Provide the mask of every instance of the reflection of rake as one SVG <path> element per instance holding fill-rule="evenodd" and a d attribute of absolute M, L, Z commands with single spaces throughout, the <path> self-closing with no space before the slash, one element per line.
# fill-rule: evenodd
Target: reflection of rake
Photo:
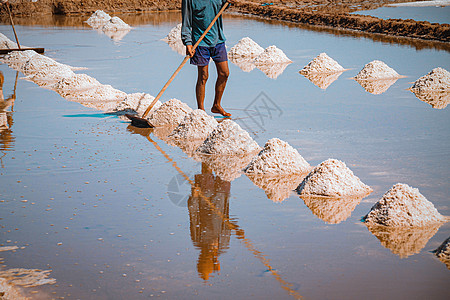
<path fill-rule="evenodd" d="M 149 131 L 141 131 L 140 134 L 145 136 L 155 147 L 165 157 L 185 180 L 188 181 L 191 186 L 198 194 L 207 204 L 223 221 L 223 222 L 229 229 L 234 231 L 237 238 L 243 242 L 245 246 L 255 257 L 259 259 L 262 263 L 281 285 L 281 287 L 285 290 L 292 296 L 297 299 L 302 299 L 303 297 L 296 291 L 292 289 L 292 284 L 284 280 L 278 273 L 270 264 L 270 260 L 260 251 L 256 249 L 252 242 L 245 236 L 245 231 L 238 226 L 237 222 L 223 215 L 221 211 L 210 201 L 208 197 L 204 196 L 199 186 L 196 186 L 194 182 L 178 167 L 176 162 L 153 140 L 151 139 L 149 134 L 142 134 Z M 133 129 L 131 130 L 136 131 L 136 129 L 131 126 L 128 127 Z"/>

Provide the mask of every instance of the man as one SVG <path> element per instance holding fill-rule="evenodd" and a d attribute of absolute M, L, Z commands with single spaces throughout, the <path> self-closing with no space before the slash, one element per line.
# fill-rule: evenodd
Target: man
<path fill-rule="evenodd" d="M 196 96 L 198 108 L 204 110 L 205 87 L 209 76 L 208 67 L 210 59 L 214 61 L 217 70 L 218 76 L 215 87 L 215 94 L 214 103 L 211 109 L 211 112 L 220 114 L 227 117 L 232 116 L 221 107 L 221 99 L 226 86 L 229 73 L 227 54 L 225 44 L 226 39 L 223 30 L 223 26 L 222 17 L 219 18 L 201 42 L 194 52 L 193 46 L 198 40 L 225 3 L 225 0 L 182 0 L 182 26 L 181 35 L 183 43 L 186 47 L 186 54 L 191 57 L 190 63 L 197 66 L 198 70 L 198 75 L 196 87 Z M 228 2 L 233 3 L 234 0 Z"/>

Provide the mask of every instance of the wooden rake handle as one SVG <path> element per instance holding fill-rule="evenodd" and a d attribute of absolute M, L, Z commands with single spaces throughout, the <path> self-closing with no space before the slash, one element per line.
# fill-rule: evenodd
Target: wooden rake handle
<path fill-rule="evenodd" d="M 18 49 L 21 50 L 21 46 L 20 46 L 18 38 L 16 32 L 12 16 L 9 6 L 9 3 L 4 3 L 7 9 L 9 16 L 10 20 L 13 30 L 17 45 L 18 45 Z"/>
<path fill-rule="evenodd" d="M 166 83 L 152 102 L 145 111 L 142 116 L 142 118 L 145 118 L 156 103 L 161 97 L 162 95 L 186 63 L 189 60 L 190 56 L 186 54 L 185 58 Z M 217 20 L 222 14 L 224 10 L 228 7 L 229 3 L 230 2 L 225 2 L 221 9 L 211 22 L 198 40 L 194 45 L 192 50 L 194 51 L 215 23 Z"/>

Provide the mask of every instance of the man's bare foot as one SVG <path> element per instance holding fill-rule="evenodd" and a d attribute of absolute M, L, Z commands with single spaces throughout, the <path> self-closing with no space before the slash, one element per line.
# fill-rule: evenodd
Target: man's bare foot
<path fill-rule="evenodd" d="M 205 111 L 204 107 L 198 107 L 198 109 L 200 109 L 204 111 Z"/>
<path fill-rule="evenodd" d="M 232 114 L 227 112 L 220 106 L 214 106 L 211 108 L 211 112 L 214 113 L 218 113 L 226 117 L 230 117 L 231 115 Z"/>

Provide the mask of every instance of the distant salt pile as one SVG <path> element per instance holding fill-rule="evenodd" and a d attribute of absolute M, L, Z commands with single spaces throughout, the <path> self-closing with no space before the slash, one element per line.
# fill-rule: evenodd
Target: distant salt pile
<path fill-rule="evenodd" d="M 132 113 L 137 113 L 138 115 L 142 115 L 148 107 L 153 101 L 154 97 L 149 94 L 145 93 L 133 93 L 127 95 L 114 109 L 115 112 Z M 151 114 L 163 104 L 158 100 L 152 108 L 148 114 Z"/>
<path fill-rule="evenodd" d="M 316 57 L 301 70 L 300 69 L 300 74 L 304 74 L 302 75 L 313 73 L 331 73 L 342 72 L 346 70 L 338 63 L 333 59 L 330 57 L 325 53 L 321 53 Z"/>
<path fill-rule="evenodd" d="M 119 31 L 130 30 L 131 28 L 131 26 L 130 26 L 121 19 L 120 18 L 115 16 L 116 17 L 112 17 L 102 28 L 102 29 L 105 33 L 107 31 L 112 32 Z"/>
<path fill-rule="evenodd" d="M 105 25 L 111 20 L 111 16 L 102 10 L 96 10 L 86 22 L 89 25 L 94 28 L 101 28 Z"/>
<path fill-rule="evenodd" d="M 450 237 L 449 237 L 435 250 L 435 254 L 442 262 L 446 264 L 447 267 L 450 271 Z"/>
<path fill-rule="evenodd" d="M 438 67 L 439 68 L 435 68 L 426 75 L 423 76 L 416 80 L 412 87 L 410 89 L 414 92 L 419 91 L 417 92 L 434 91 L 446 91 L 450 93 L 450 72 L 442 68 Z"/>
<path fill-rule="evenodd" d="M 371 209 L 371 211 L 364 217 L 365 223 L 372 224 L 377 224 L 387 226 L 415 226 L 420 227 L 432 224 L 446 221 L 446 218 L 439 213 L 431 202 L 430 202 L 421 194 L 417 188 L 413 188 L 405 184 L 397 183 L 388 191 L 384 195 Z"/>
<path fill-rule="evenodd" d="M 268 199 L 274 202 L 279 203 L 290 197 L 292 193 L 295 189 L 301 182 L 307 174 L 303 174 L 285 175 L 270 176 L 258 175 L 246 174 L 251 181 L 257 186 L 262 189 L 263 189 Z"/>
<path fill-rule="evenodd" d="M 181 31 L 182 25 L 181 23 L 172 28 L 168 34 L 163 40 L 164 41 L 168 43 L 173 43 L 182 42 L 181 39 Z"/>
<path fill-rule="evenodd" d="M 383 62 L 378 60 L 375 60 L 365 65 L 363 69 L 355 76 L 355 79 L 363 80 L 367 80 L 386 79 L 399 78 L 401 77 L 395 70 L 391 68 Z"/>
<path fill-rule="evenodd" d="M 0 60 L 2 62 L 8 64 L 9 67 L 22 72 L 25 64 L 27 62 L 35 55 L 37 55 L 36 51 L 31 50 L 27 50 L 25 51 L 13 51 L 9 53 L 2 58 Z"/>
<path fill-rule="evenodd" d="M 342 75 L 342 72 L 337 72 L 333 73 L 316 73 L 302 74 L 315 85 L 324 90 L 325 90 L 335 81 Z"/>
<path fill-rule="evenodd" d="M 282 50 L 273 45 L 268 47 L 264 50 L 265 51 L 255 58 L 255 64 L 268 64 L 287 63 L 291 63 L 292 61 L 286 56 Z"/>
<path fill-rule="evenodd" d="M 432 225 L 423 227 L 391 227 L 367 224 L 368 229 L 373 235 L 377 237 L 381 244 L 383 246 L 388 249 L 393 253 L 397 255 L 402 259 L 418 253 L 426 246 L 428 242 L 437 232 L 442 224 L 442 223 Z"/>
<path fill-rule="evenodd" d="M 248 37 L 243 37 L 237 44 L 232 47 L 228 53 L 229 58 L 238 59 L 245 58 L 249 59 L 253 59 L 260 55 L 264 52 L 264 49 L 255 42 L 250 38 Z"/>
<path fill-rule="evenodd" d="M 244 130 L 235 122 L 228 119 L 223 121 L 217 126 L 200 146 L 197 150 L 197 152 L 207 154 L 234 155 L 243 155 L 258 151 L 261 149 L 257 143 L 252 139 L 248 133 Z"/>
<path fill-rule="evenodd" d="M 331 224 L 338 224 L 345 220 L 349 218 L 356 207 L 360 202 L 362 198 L 360 197 L 327 198 L 323 197 L 305 196 L 301 196 L 305 204 L 312 212 L 315 215 L 321 219 L 325 222 Z"/>
<path fill-rule="evenodd" d="M 311 170 L 311 166 L 306 161 L 298 152 L 298 151 L 287 143 L 277 138 L 274 138 L 267 141 L 263 149 L 250 163 L 243 171 L 248 174 L 273 176 L 274 175 L 281 175 L 300 174 L 309 172 Z"/>
<path fill-rule="evenodd" d="M 64 78 L 57 82 L 53 87 L 62 97 L 69 97 L 78 92 L 84 90 L 92 88 L 101 84 L 96 79 L 85 74 L 76 74 L 68 78 Z"/>
<path fill-rule="evenodd" d="M 257 68 L 261 71 L 268 77 L 272 79 L 275 79 L 282 74 L 287 67 L 290 63 L 277 63 L 275 64 L 259 64 L 258 63 Z"/>
<path fill-rule="evenodd" d="M 207 164 L 216 175 L 222 180 L 231 182 L 236 179 L 242 175 L 242 170 L 252 159 L 256 153 L 249 152 L 249 153 L 237 155 L 204 155 L 198 154 L 194 156 L 195 159 Z"/>
<path fill-rule="evenodd" d="M 429 104 L 435 109 L 443 109 L 447 107 L 447 106 L 450 102 L 450 92 L 446 91 L 414 91 L 415 96 L 420 100 Z"/>
<path fill-rule="evenodd" d="M 186 114 L 192 112 L 192 109 L 186 104 L 177 99 L 172 99 L 162 104 L 158 109 L 157 108 L 154 112 L 149 118 L 149 122 L 154 126 L 177 125 L 183 120 Z"/>
<path fill-rule="evenodd" d="M 205 111 L 200 109 L 197 109 L 186 115 L 184 119 L 174 130 L 170 137 L 176 140 L 199 140 L 204 141 L 213 130 L 217 127 L 218 123 L 213 117 L 208 115 Z"/>
<path fill-rule="evenodd" d="M 59 63 L 52 59 L 43 55 L 37 54 L 31 57 L 23 66 L 23 73 L 30 79 L 35 80 L 33 81 L 40 80 L 45 81 L 49 83 L 53 81 L 56 82 L 64 78 L 68 78 L 74 76 L 75 74 L 70 66 L 63 64 Z"/>
<path fill-rule="evenodd" d="M 370 80 L 366 80 L 356 79 L 357 82 L 368 92 L 375 95 L 381 94 L 387 91 L 398 79 L 399 78 L 396 78 L 392 79 L 388 79 Z"/>
<path fill-rule="evenodd" d="M 298 193 L 301 195 L 311 195 L 331 197 L 339 197 L 350 196 L 365 195 L 373 191 L 371 188 L 363 183 L 361 181 L 358 177 L 354 175 L 352 171 L 346 166 L 344 162 L 334 159 L 328 159 L 317 166 L 311 171 L 297 188 Z"/>

